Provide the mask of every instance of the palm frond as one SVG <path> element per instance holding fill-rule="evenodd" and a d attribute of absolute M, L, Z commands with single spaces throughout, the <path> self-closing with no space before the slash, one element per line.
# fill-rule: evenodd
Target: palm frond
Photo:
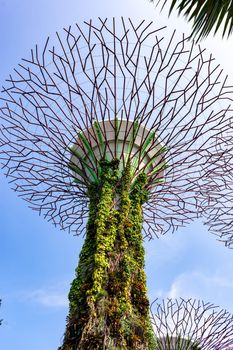
<path fill-rule="evenodd" d="M 176 9 L 179 15 L 184 15 L 190 23 L 191 21 L 193 27 L 192 31 L 191 36 L 198 40 L 208 36 L 211 31 L 215 34 L 220 31 L 222 31 L 222 37 L 228 37 L 232 34 L 233 30 L 233 0 L 167 0 L 157 0 L 157 6 L 161 6 L 162 10 L 167 3 L 169 6 L 169 15 Z M 155 3 L 155 0 L 151 1 Z"/>

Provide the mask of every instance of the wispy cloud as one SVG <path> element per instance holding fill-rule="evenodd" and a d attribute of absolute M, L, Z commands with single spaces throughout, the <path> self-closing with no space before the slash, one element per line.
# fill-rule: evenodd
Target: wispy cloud
<path fill-rule="evenodd" d="M 45 286 L 34 289 L 25 289 L 12 292 L 5 293 L 4 299 L 11 299 L 23 303 L 37 304 L 38 305 L 49 308 L 66 308 L 68 305 L 68 290 L 63 287 L 65 286 L 69 286 L 69 283 L 62 284 L 57 284 Z"/>
<path fill-rule="evenodd" d="M 67 295 L 64 291 L 60 291 L 52 289 L 37 289 L 31 291 L 25 292 L 23 293 L 24 299 L 29 301 L 30 302 L 36 303 L 46 307 L 67 307 L 68 305 L 68 300 Z"/>
<path fill-rule="evenodd" d="M 173 282 L 169 291 L 165 293 L 167 297 L 174 298 L 182 297 L 185 298 L 191 298 L 201 299 L 207 302 L 212 302 L 224 308 L 228 308 L 228 311 L 233 312 L 232 302 L 233 288 L 233 284 L 232 275 L 220 275 L 216 273 L 212 275 L 208 275 L 203 272 L 199 271 L 189 272 L 178 275 Z"/>

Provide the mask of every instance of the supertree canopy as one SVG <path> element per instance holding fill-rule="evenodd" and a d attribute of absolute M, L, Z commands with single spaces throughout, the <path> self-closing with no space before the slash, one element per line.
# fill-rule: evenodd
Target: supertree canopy
<path fill-rule="evenodd" d="M 183 36 L 177 40 L 174 33 L 169 36 L 166 28 L 157 28 L 151 23 L 100 19 L 95 22 L 85 22 L 82 27 L 64 29 L 63 35 L 57 35 L 57 42 L 50 46 L 49 38 L 41 51 L 36 47 L 29 58 L 24 60 L 10 77 L 3 91 L 1 113 L 3 124 L 1 130 L 1 157 L 6 174 L 14 185 L 15 190 L 46 218 L 66 229 L 79 234 L 85 231 L 86 237 L 69 295 L 70 309 L 62 350 L 79 349 L 155 349 L 155 339 L 150 321 L 144 264 L 144 255 L 142 229 L 148 238 L 172 231 L 198 217 L 202 216 L 213 232 L 230 247 L 232 243 L 232 223 L 231 219 L 232 195 L 231 97 L 232 90 L 213 58 Z"/>
<path fill-rule="evenodd" d="M 231 91 L 221 70 L 212 57 L 204 54 L 204 50 L 190 42 L 184 36 L 177 39 L 174 33 L 168 39 L 164 39 L 167 28 L 156 28 L 152 23 L 124 21 L 116 24 L 114 20 L 100 20 L 95 23 L 91 21 L 82 27 L 68 28 L 58 38 L 56 45 L 49 47 L 49 39 L 41 52 L 37 47 L 31 51 L 31 57 L 23 60 L 10 78 L 2 98 L 7 102 L 1 109 L 1 118 L 4 122 L 1 132 L 1 154 L 6 174 L 10 178 L 19 194 L 47 218 L 79 234 L 84 227 L 83 220 L 88 214 L 88 197 L 85 192 L 89 181 L 88 171 L 98 175 L 98 156 L 89 153 L 79 135 L 96 124 L 97 129 L 102 126 L 103 150 L 99 145 L 101 157 L 109 148 L 104 122 L 111 124 L 116 141 L 123 122 L 125 126 L 122 132 L 128 140 L 124 142 L 122 156 L 124 164 L 129 159 L 137 164 L 135 174 L 139 173 L 140 164 L 151 150 L 159 144 L 163 146 L 162 162 L 166 161 L 166 170 L 163 177 L 157 181 L 157 162 L 152 162 L 147 187 L 150 191 L 148 200 L 144 207 L 144 222 L 148 238 L 186 224 L 199 215 L 206 215 L 210 226 L 218 227 L 219 236 L 231 245 L 232 233 L 232 224 L 227 221 L 232 199 L 230 192 L 231 149 L 226 140 L 231 129 Z M 88 165 L 82 160 L 79 167 L 82 181 L 74 183 L 73 174 L 69 167 L 72 151 L 76 144 L 83 149 Z M 129 134 L 134 133 L 131 144 L 137 137 L 141 124 L 148 133 L 141 140 L 137 152 L 130 148 Z M 120 154 L 115 150 L 109 153 L 112 158 Z M 90 144 L 89 135 L 83 136 Z M 215 209 L 215 215 L 208 214 Z M 228 233 L 225 226 L 228 222 Z M 220 203 L 225 196 L 224 203 Z"/>
<path fill-rule="evenodd" d="M 181 298 L 179 299 L 170 299 L 164 300 L 156 299 L 152 304 L 152 322 L 154 326 L 155 333 L 158 341 L 156 350 L 221 350 L 228 350 L 233 348 L 233 315 L 222 309 L 210 303 L 206 303 L 200 300 L 190 299 L 186 300 Z"/>

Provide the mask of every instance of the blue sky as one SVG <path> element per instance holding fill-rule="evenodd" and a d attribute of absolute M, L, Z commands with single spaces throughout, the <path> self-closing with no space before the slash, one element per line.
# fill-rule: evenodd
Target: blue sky
<path fill-rule="evenodd" d="M 0 271 L 0 296 L 3 300 L 0 312 L 0 318 L 4 318 L 3 324 L 0 328 L 0 348 L 7 350 L 23 349 L 28 350 L 49 350 L 57 348 L 64 331 L 67 312 L 67 295 L 83 240 L 70 235 L 55 228 L 32 211 L 27 206 L 10 188 L 1 171 L 0 184 L 0 253 L 1 258 Z M 233 251 L 228 249 L 205 229 L 200 220 L 186 227 L 151 242 L 146 242 L 146 265 L 149 293 L 151 301 L 157 297 L 193 297 L 214 303 L 233 313 L 232 297 L 233 293 Z M 113 2 L 100 0 L 86 2 L 78 0 L 42 0 L 38 1 L 30 0 L 0 0 L 0 45 L 1 49 L 0 62 L 1 67 L 0 74 L 1 85 L 23 57 L 27 56 L 31 47 L 37 44 L 42 46 L 48 35 L 77 22 L 95 17 L 120 16 L 152 20 L 162 25 L 167 24 L 181 32 L 188 32 L 189 27 L 180 19 L 173 17 L 168 21 L 165 14 L 161 14 L 147 0 L 121 0 Z M 229 50 L 232 50 L 233 37 L 223 43 L 219 38 L 209 39 L 201 44 L 212 52 L 227 74 L 233 69 Z"/>

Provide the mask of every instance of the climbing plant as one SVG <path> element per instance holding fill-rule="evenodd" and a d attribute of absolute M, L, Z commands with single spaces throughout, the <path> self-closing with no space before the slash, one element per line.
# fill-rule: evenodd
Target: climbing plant
<path fill-rule="evenodd" d="M 142 212 L 142 205 L 147 199 L 148 193 L 146 189 L 147 175 L 142 172 L 132 183 L 130 162 L 120 174 L 119 167 L 119 160 L 115 159 L 111 161 L 103 160 L 99 163 L 100 171 L 99 180 L 90 184 L 88 188 L 89 204 L 89 219 L 87 225 L 86 238 L 80 256 L 75 278 L 72 283 L 69 295 L 70 304 L 66 330 L 62 350 L 112 349 L 154 350 L 156 345 L 154 334 L 150 321 L 148 300 L 144 267 L 144 256 L 143 239 L 141 234 L 143 217 Z"/>

